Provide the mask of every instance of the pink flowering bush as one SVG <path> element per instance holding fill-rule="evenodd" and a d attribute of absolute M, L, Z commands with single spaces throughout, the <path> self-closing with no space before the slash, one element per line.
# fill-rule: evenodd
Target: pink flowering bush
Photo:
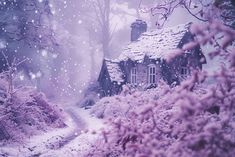
<path fill-rule="evenodd" d="M 98 103 L 105 106 L 102 116 L 110 120 L 106 123 L 112 126 L 102 132 L 102 138 L 96 141 L 92 149 L 86 156 L 103 157 L 222 157 L 233 157 L 235 153 L 235 59 L 235 49 L 233 43 L 235 39 L 235 31 L 217 22 L 212 22 L 201 26 L 193 25 L 190 31 L 196 35 L 195 41 L 183 47 L 183 51 L 190 49 L 199 44 L 203 45 L 207 44 L 216 45 L 215 50 L 209 54 L 211 60 L 218 56 L 222 56 L 227 64 L 221 67 L 221 70 L 217 71 L 213 74 L 209 74 L 203 71 L 195 71 L 190 78 L 177 87 L 171 88 L 163 85 L 159 88 L 144 92 L 136 92 L 125 95 L 117 96 L 109 98 L 105 98 Z M 113 117 L 110 110 L 116 110 L 120 112 L 117 116 Z M 214 83 L 210 85 L 205 84 L 208 79 L 212 79 Z M 215 39 L 222 34 L 219 44 Z M 124 106 L 128 107 L 128 110 L 123 110 Z"/>

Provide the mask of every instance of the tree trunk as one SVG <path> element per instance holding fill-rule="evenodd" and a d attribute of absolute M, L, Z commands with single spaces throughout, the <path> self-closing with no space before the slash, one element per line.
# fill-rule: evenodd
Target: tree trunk
<path fill-rule="evenodd" d="M 110 52 L 109 48 L 110 44 L 110 0 L 104 0 L 104 13 L 102 19 L 103 24 L 102 29 L 102 36 L 103 34 L 102 41 L 102 45 L 104 56 L 104 58 L 109 58 L 110 56 Z"/>

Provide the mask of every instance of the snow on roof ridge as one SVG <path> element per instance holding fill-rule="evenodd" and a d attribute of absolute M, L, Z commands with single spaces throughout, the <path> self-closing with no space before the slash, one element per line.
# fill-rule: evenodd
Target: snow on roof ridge
<path fill-rule="evenodd" d="M 134 42 L 129 43 L 123 50 L 123 51 L 119 57 L 118 56 L 119 61 L 125 60 L 129 59 L 137 61 L 143 60 L 146 55 L 153 59 L 162 58 L 166 58 L 172 50 L 176 48 L 186 32 L 188 31 L 190 26 L 193 22 L 188 22 L 186 23 L 177 25 L 173 27 L 171 27 L 163 28 L 161 32 L 159 32 L 159 30 L 152 31 L 148 31 L 142 34 L 138 40 Z"/>
<path fill-rule="evenodd" d="M 174 28 L 184 27 L 185 29 L 189 29 L 189 28 L 192 23 L 193 22 L 186 22 L 188 23 L 179 24 L 175 26 L 168 27 L 160 29 L 153 29 L 143 33 L 141 36 L 143 35 L 143 36 L 147 35 L 146 36 L 150 35 L 148 33 L 156 32 L 158 34 L 152 34 L 154 35 L 158 35 L 165 32 L 172 30 Z"/>
<path fill-rule="evenodd" d="M 119 63 L 119 60 L 118 59 L 114 59 L 104 58 L 104 60 L 110 62 L 115 63 Z"/>

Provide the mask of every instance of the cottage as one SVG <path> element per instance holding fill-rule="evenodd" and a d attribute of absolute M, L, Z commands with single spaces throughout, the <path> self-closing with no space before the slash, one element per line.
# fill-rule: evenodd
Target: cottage
<path fill-rule="evenodd" d="M 188 77 L 193 69 L 202 69 L 202 65 L 206 63 L 205 57 L 202 52 L 200 46 L 198 46 L 193 49 L 189 51 L 184 52 L 182 55 L 178 56 L 169 62 L 167 62 L 167 58 L 174 53 L 174 50 L 178 48 L 182 48 L 184 44 L 194 40 L 194 36 L 189 31 L 191 23 L 182 24 L 174 27 L 169 28 L 165 28 L 161 30 L 157 30 L 147 31 L 147 23 L 141 20 L 136 20 L 131 26 L 131 42 L 125 47 L 123 51 L 117 59 L 113 60 L 108 59 L 104 59 L 98 81 L 102 89 L 102 96 L 114 95 L 119 93 L 123 84 L 129 84 L 134 87 L 142 89 L 146 89 L 151 88 L 157 86 L 160 79 L 166 81 L 169 85 L 174 84 L 179 84 L 183 80 Z"/>

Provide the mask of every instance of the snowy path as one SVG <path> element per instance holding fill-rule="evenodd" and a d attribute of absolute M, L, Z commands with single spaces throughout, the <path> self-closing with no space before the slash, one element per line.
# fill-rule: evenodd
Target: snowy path
<path fill-rule="evenodd" d="M 71 116 L 72 121 L 73 119 L 74 127 L 73 125 L 74 129 L 70 134 L 68 134 L 65 138 L 64 136 L 63 140 L 59 141 L 59 144 L 57 148 L 55 149 L 60 149 L 76 138 L 78 136 L 81 134 L 82 129 L 86 128 L 86 125 L 84 119 L 81 118 L 80 115 L 77 114 L 73 111 L 75 110 L 70 109 L 66 111 L 68 112 L 67 113 Z"/>
<path fill-rule="evenodd" d="M 82 131 L 81 129 L 80 135 L 79 133 L 75 132 L 75 134 L 79 134 L 79 135 L 72 140 L 68 143 L 62 147 L 62 149 L 55 150 L 51 150 L 42 156 L 43 157 L 64 157 L 62 156 L 71 157 L 82 157 L 84 152 L 85 152 L 89 149 L 91 145 L 98 136 L 97 134 L 87 133 L 85 133 L 88 128 L 91 131 L 97 131 L 97 132 L 104 126 L 101 120 L 97 119 L 98 118 L 91 117 L 87 111 L 82 109 L 78 109 L 72 111 L 74 115 L 79 115 L 84 121 L 86 125 L 86 126 Z"/>
<path fill-rule="evenodd" d="M 41 135 L 34 136 L 27 141 L 25 145 L 21 146 L 13 147 L 5 146 L 7 147 L 1 147 L 0 150 L 1 153 L 7 153 L 11 157 L 69 157 L 82 157 L 82 154 L 87 150 L 88 150 L 91 145 L 98 136 L 97 134 L 85 133 L 88 129 L 92 131 L 96 131 L 97 132 L 104 126 L 101 120 L 98 119 L 91 116 L 90 115 L 87 110 L 82 109 L 75 107 L 71 107 L 66 109 L 66 110 L 70 117 L 64 122 L 69 126 L 62 129 L 58 129 L 50 131 Z"/>

